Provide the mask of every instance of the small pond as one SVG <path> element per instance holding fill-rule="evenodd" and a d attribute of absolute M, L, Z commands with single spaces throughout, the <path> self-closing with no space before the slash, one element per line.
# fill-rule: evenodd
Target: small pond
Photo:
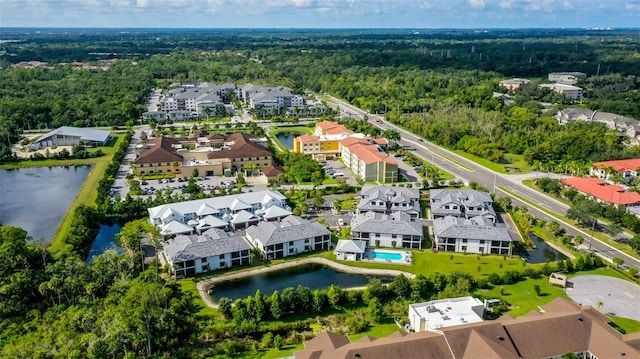
<path fill-rule="evenodd" d="M 91 170 L 90 166 L 59 166 L 55 167 L 39 167 L 8 170 L 0 170 L 0 224 L 5 225 L 20 227 L 26 230 L 30 236 L 36 239 L 42 238 L 45 244 L 51 241 L 65 214 Z"/>
<path fill-rule="evenodd" d="M 87 262 L 91 262 L 95 257 L 100 255 L 109 250 L 115 250 L 118 254 L 123 253 L 123 249 L 119 246 L 115 238 L 115 236 L 119 233 L 121 229 L 119 225 L 115 224 L 111 225 L 100 225 L 100 231 L 92 245 L 87 258 Z"/>
<path fill-rule="evenodd" d="M 293 149 L 293 142 L 294 138 L 299 136 L 303 133 L 295 132 L 280 132 L 275 135 L 278 140 L 288 149 Z"/>
<path fill-rule="evenodd" d="M 533 242 L 536 246 L 536 248 L 527 252 L 528 259 L 527 261 L 534 264 L 539 263 L 545 263 L 548 261 L 552 262 L 567 259 L 567 257 L 563 254 L 552 247 L 543 240 L 530 231 L 529 236 Z"/>
<path fill-rule="evenodd" d="M 312 290 L 326 288 L 333 284 L 343 288 L 349 288 L 366 286 L 371 278 L 379 278 L 385 283 L 391 282 L 394 277 L 373 276 L 343 273 L 319 264 L 309 264 L 293 268 L 258 275 L 242 279 L 224 282 L 217 284 L 213 288 L 212 297 L 215 302 L 220 298 L 225 297 L 229 298 L 233 300 L 255 295 L 256 290 L 260 289 L 263 295 L 270 295 L 277 290 L 280 292 L 287 287 L 291 287 L 296 288 L 299 284 Z"/>

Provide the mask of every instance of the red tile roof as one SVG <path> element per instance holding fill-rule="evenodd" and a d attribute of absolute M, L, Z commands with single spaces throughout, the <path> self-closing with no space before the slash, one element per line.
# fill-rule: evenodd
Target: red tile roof
<path fill-rule="evenodd" d="M 623 160 L 617 160 L 611 161 L 597 162 L 592 165 L 595 168 L 607 168 L 612 167 L 618 172 L 625 172 L 629 170 L 634 171 L 640 168 L 640 159 L 627 159 Z"/>
<path fill-rule="evenodd" d="M 603 180 L 595 178 L 586 178 L 575 177 L 562 180 L 564 184 L 577 190 L 595 197 L 603 201 L 620 205 L 628 205 L 640 203 L 640 194 L 636 192 L 627 192 L 623 187 L 608 184 Z"/>
<path fill-rule="evenodd" d="M 369 140 L 350 137 L 340 141 L 341 145 L 348 148 L 348 150 L 360 160 L 366 164 L 370 164 L 382 161 L 391 165 L 398 164 L 394 157 L 389 157 L 386 153 L 378 151 L 378 146 L 367 141 Z"/>
<path fill-rule="evenodd" d="M 301 142 L 301 143 L 316 142 L 318 141 L 318 137 L 313 135 L 309 135 L 305 134 L 305 135 L 298 136 L 298 137 L 294 139 L 297 140 Z"/>
<path fill-rule="evenodd" d="M 321 129 L 323 134 L 335 134 L 348 133 L 352 133 L 354 132 L 348 129 L 343 125 L 330 121 L 322 121 L 316 123 L 316 127 Z"/>

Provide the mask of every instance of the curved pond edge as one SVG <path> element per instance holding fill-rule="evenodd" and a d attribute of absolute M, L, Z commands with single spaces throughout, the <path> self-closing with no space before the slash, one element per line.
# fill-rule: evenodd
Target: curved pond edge
<path fill-rule="evenodd" d="M 197 283 L 197 287 L 200 297 L 207 306 L 213 308 L 217 308 L 218 306 L 209 295 L 208 290 L 216 284 L 221 282 L 249 277 L 254 275 L 268 273 L 307 264 L 321 264 L 341 272 L 353 274 L 375 275 L 386 276 L 399 276 L 401 274 L 410 279 L 414 278 L 415 274 L 397 270 L 385 269 L 380 269 L 353 267 L 338 263 L 325 258 L 312 257 L 292 261 L 271 266 L 254 269 L 240 272 L 207 279 Z"/>

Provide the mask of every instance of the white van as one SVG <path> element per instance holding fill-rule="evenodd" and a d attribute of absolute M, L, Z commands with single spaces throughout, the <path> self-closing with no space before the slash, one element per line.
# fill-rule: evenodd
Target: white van
<path fill-rule="evenodd" d="M 344 226 L 344 224 L 345 224 L 343 219 L 341 218 L 339 218 L 338 221 L 338 226 Z"/>
<path fill-rule="evenodd" d="M 335 178 L 340 177 L 344 177 L 344 173 L 335 173 L 331 176 Z"/>

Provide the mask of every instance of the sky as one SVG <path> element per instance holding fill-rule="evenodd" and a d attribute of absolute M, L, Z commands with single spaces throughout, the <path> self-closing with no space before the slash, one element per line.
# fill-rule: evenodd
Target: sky
<path fill-rule="evenodd" d="M 603 28 L 640 27 L 640 0 L 0 0 L 0 27 L 113 27 L 230 28 Z"/>

